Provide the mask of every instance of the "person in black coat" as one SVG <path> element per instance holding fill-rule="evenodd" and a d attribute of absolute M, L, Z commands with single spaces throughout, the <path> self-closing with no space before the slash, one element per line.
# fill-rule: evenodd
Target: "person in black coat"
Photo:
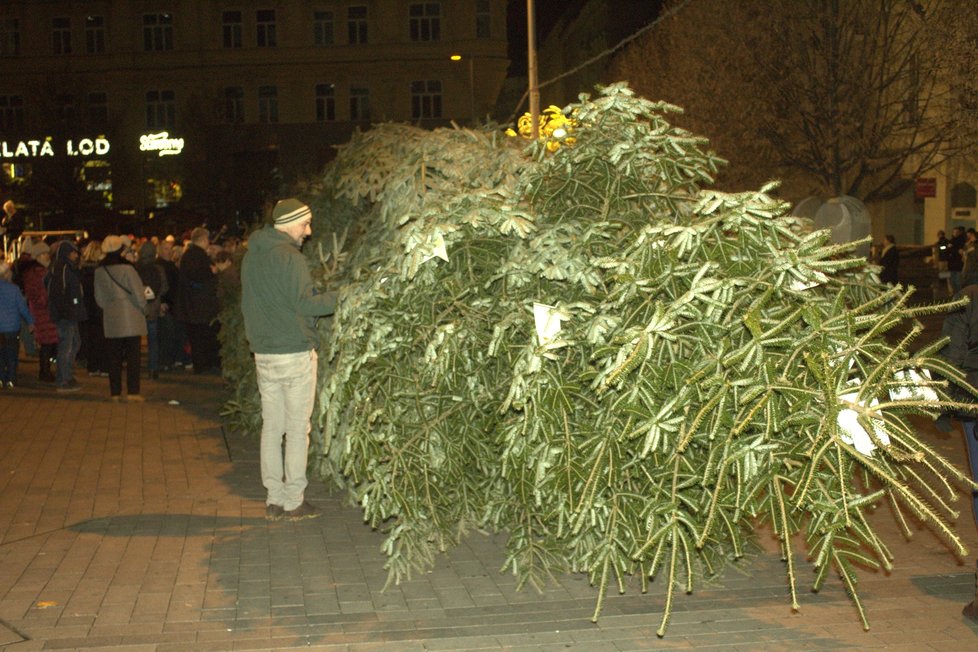
<path fill-rule="evenodd" d="M 3 205 L 3 215 L 0 219 L 0 234 L 3 238 L 4 248 L 5 253 L 14 243 L 24 230 L 24 223 L 23 216 L 17 210 L 15 203 L 11 200 L 7 200 Z"/>
<path fill-rule="evenodd" d="M 948 342 L 939 354 L 965 373 L 969 384 L 978 388 L 978 310 L 978 285 L 968 285 L 955 295 L 955 300 L 966 296 L 970 300 L 968 305 L 946 316 L 943 323 L 941 335 L 948 338 Z M 973 478 L 978 479 L 978 438 L 976 438 L 976 414 L 960 414 L 955 415 L 962 424 Z M 978 525 L 978 491 L 972 490 L 972 507 L 975 520 Z M 970 396 L 955 397 L 966 402 L 974 402 Z"/>
<path fill-rule="evenodd" d="M 172 259 L 173 251 L 173 243 L 168 240 L 160 241 L 158 249 L 157 264 L 163 269 L 166 279 L 168 288 L 160 298 L 160 316 L 159 321 L 160 343 L 160 369 L 167 372 L 180 361 L 182 343 L 177 336 L 177 323 L 174 316 L 179 280 L 179 269 Z"/>
<path fill-rule="evenodd" d="M 966 239 L 965 232 L 963 227 L 954 227 L 947 251 L 947 261 L 952 292 L 958 292 L 961 288 L 961 275 L 964 263 L 962 254 L 966 244 Z"/>
<path fill-rule="evenodd" d="M 81 334 L 81 349 L 78 357 L 85 361 L 89 376 L 108 376 L 109 366 L 108 348 L 104 335 L 102 310 L 96 303 L 94 293 L 94 282 L 95 270 L 104 257 L 100 241 L 94 240 L 86 245 L 82 252 L 80 266 L 85 304 L 88 319 L 79 325 Z"/>
<path fill-rule="evenodd" d="M 197 227 L 191 233 L 191 241 L 180 259 L 176 312 L 176 318 L 184 324 L 190 345 L 194 374 L 219 372 L 219 349 L 217 334 L 219 326 L 216 322 L 219 310 L 217 289 L 219 268 L 211 261 L 206 250 L 210 243 L 208 229 Z"/>
<path fill-rule="evenodd" d="M 53 246 L 53 261 L 45 280 L 48 293 L 48 307 L 51 318 L 57 326 L 59 340 L 58 344 L 56 377 L 57 391 L 76 391 L 81 388 L 74 376 L 74 363 L 81 345 L 79 323 L 87 319 L 79 262 L 80 254 L 75 244 L 64 239 Z"/>
<path fill-rule="evenodd" d="M 162 297 L 169 289 L 165 271 L 157 262 L 157 248 L 151 241 L 147 241 L 139 248 L 136 269 L 145 287 L 151 291 L 146 294 L 147 302 L 146 314 L 147 328 L 147 344 L 148 360 L 147 369 L 151 379 L 157 379 L 160 366 L 160 348 L 159 325 Z"/>

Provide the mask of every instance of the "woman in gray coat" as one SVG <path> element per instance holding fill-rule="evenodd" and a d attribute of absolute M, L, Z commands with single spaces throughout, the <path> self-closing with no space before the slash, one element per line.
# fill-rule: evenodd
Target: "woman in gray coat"
<path fill-rule="evenodd" d="M 122 257 L 123 241 L 119 236 L 110 235 L 103 240 L 102 247 L 105 257 L 95 271 L 94 290 L 96 303 L 102 308 L 104 317 L 103 321 L 109 362 L 109 377 L 111 400 L 121 401 L 121 377 L 123 360 L 126 365 L 126 380 L 128 401 L 143 401 L 140 391 L 140 352 L 141 338 L 147 334 L 146 315 L 146 301 L 143 284 L 135 268 Z"/>

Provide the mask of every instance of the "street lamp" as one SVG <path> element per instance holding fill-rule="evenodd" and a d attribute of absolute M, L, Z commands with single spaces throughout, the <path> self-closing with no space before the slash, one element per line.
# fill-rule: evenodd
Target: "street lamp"
<path fill-rule="evenodd" d="M 470 111 L 470 116 L 471 124 L 474 125 L 476 121 L 475 105 L 474 98 L 474 57 L 470 56 L 464 58 L 462 54 L 455 53 L 449 56 L 451 61 L 457 62 L 466 59 L 468 64 Z"/>

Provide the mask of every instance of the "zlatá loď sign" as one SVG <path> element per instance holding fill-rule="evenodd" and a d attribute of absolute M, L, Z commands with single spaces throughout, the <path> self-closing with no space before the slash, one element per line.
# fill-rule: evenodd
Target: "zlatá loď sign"
<path fill-rule="evenodd" d="M 0 141 L 0 158 L 5 159 L 54 157 L 58 149 L 64 152 L 68 157 L 81 156 L 104 156 L 110 151 L 110 142 L 105 137 L 85 138 L 77 140 L 70 139 L 65 142 L 63 148 L 56 148 L 54 141 L 50 136 L 42 140 Z"/>

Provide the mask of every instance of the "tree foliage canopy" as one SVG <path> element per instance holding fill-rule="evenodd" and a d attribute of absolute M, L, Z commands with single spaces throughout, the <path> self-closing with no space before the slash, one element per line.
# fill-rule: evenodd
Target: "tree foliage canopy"
<path fill-rule="evenodd" d="M 553 572 L 584 572 L 599 589 L 595 619 L 609 584 L 623 589 L 626 576 L 663 577 L 668 589 L 659 633 L 665 632 L 676 586 L 688 591 L 744 554 L 759 523 L 768 523 L 780 538 L 794 607 L 796 577 L 792 535 L 804 533 L 819 587 L 833 567 L 857 601 L 855 564 L 889 567 L 891 556 L 866 514 L 883 499 L 927 522 L 960 552 L 965 552 L 947 522 L 963 474 L 921 442 L 907 416 L 935 414 L 947 405 L 946 384 L 931 380 L 931 372 L 962 381 L 929 347 L 912 356 L 907 348 L 918 327 L 895 346 L 883 337 L 929 308 L 907 308 L 910 291 L 880 286 L 875 269 L 850 253 L 854 245 L 829 246 L 827 231 L 814 232 L 766 189 L 732 195 L 708 189 L 720 162 L 704 140 L 668 123 L 677 108 L 637 97 L 619 83 L 569 107 L 573 141 L 528 144 L 491 130 L 424 130 L 402 125 L 380 125 L 346 145 L 317 188 L 309 188 L 318 220 L 361 214 L 345 254 L 321 221 L 307 253 L 342 296 L 332 327 L 325 332 L 314 469 L 347 489 L 372 526 L 384 532 L 391 581 L 402 581 L 473 527 L 509 533 L 507 566 L 522 582 L 541 583 Z M 253 372 L 241 361 L 238 379 Z"/>

